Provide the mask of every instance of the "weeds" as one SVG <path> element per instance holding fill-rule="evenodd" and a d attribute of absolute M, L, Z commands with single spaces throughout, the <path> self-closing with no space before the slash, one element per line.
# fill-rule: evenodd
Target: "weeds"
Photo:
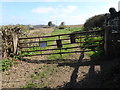
<path fill-rule="evenodd" d="M 8 69 L 14 64 L 14 60 L 11 58 L 7 58 L 9 59 L 5 59 L 1 60 L 2 67 L 2 71 L 4 71 Z"/>
<path fill-rule="evenodd" d="M 43 88 L 48 86 L 48 82 L 45 82 L 47 78 L 50 78 L 48 76 L 52 75 L 53 71 L 54 73 L 54 68 L 58 67 L 54 65 L 53 66 L 49 65 L 44 65 L 42 66 L 39 68 L 38 67 L 37 73 L 31 74 L 31 81 L 29 82 L 24 86 L 22 87 L 25 88 Z"/>

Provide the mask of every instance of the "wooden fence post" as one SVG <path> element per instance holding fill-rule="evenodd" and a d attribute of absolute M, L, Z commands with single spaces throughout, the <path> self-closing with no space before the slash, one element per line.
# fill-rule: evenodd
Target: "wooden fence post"
<path fill-rule="evenodd" d="M 17 54 L 17 50 L 18 40 L 17 34 L 14 32 L 12 33 L 13 39 L 13 46 L 14 50 L 13 48 L 14 52 L 13 50 L 14 55 Z"/>
<path fill-rule="evenodd" d="M 118 30 L 120 30 L 120 15 L 118 18 Z"/>
<path fill-rule="evenodd" d="M 0 61 L 1 63 L 2 57 L 2 32 L 0 30 Z M 0 63 L 0 90 L 2 89 L 2 64 Z"/>
<path fill-rule="evenodd" d="M 2 32 L 0 32 L 0 61 L 2 57 Z"/>
<path fill-rule="evenodd" d="M 105 29 L 105 37 L 104 41 L 105 39 L 104 47 L 106 59 L 112 59 L 113 55 L 112 54 L 113 47 L 112 49 L 112 27 L 110 26 L 106 26 Z"/>

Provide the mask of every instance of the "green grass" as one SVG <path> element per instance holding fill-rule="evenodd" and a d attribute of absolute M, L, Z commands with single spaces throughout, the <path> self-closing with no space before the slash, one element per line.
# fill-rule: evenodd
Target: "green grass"
<path fill-rule="evenodd" d="M 8 70 L 14 63 L 14 60 L 11 58 L 7 58 L 9 59 L 3 59 L 1 60 L 1 64 L 2 66 L 1 65 L 2 71 Z"/>
<path fill-rule="evenodd" d="M 82 27 L 75 27 L 77 28 L 72 28 L 68 29 L 70 28 L 61 29 L 57 29 L 54 31 L 53 31 L 51 35 L 57 35 L 62 34 L 66 34 L 74 32 L 81 31 L 82 29 Z"/>
<path fill-rule="evenodd" d="M 102 50 L 103 47 L 100 47 L 99 44 L 102 44 L 104 42 L 93 42 L 99 40 L 103 40 L 103 37 L 98 36 L 100 37 L 92 37 L 86 36 L 85 40 L 84 38 L 85 43 L 83 45 L 85 46 L 85 50 L 86 49 L 96 50 L 94 51 L 86 52 L 86 54 L 90 57 L 91 57 L 92 60 L 96 60 L 94 59 L 98 60 L 104 57 L 104 54 Z M 90 47 L 87 45 L 97 45 L 99 46 L 94 47 Z"/>

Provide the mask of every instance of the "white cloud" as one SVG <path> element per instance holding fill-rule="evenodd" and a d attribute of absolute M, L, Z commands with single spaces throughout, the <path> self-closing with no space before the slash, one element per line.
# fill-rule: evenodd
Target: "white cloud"
<path fill-rule="evenodd" d="M 118 7 L 118 11 L 120 11 L 120 2 L 119 0 Z"/>
<path fill-rule="evenodd" d="M 54 16 L 50 16 L 49 18 L 54 21 L 58 20 L 56 21 L 58 22 L 57 25 L 59 25 L 63 20 L 67 25 L 71 25 L 75 24 L 73 25 L 78 24 L 83 24 L 86 20 L 88 17 L 87 15 L 83 15 L 81 14 L 77 15 L 73 15 L 61 14 L 62 15 Z"/>
<path fill-rule="evenodd" d="M 51 7 L 39 7 L 31 10 L 33 11 L 31 12 L 36 13 L 48 13 L 52 11 L 53 11 L 55 10 Z"/>
<path fill-rule="evenodd" d="M 86 21 L 86 17 L 81 14 L 82 15 L 79 15 L 69 16 L 69 20 L 68 21 L 66 20 L 68 24 L 72 25 L 73 23 L 76 24 L 82 24 Z"/>
<path fill-rule="evenodd" d="M 47 19 L 44 19 L 47 21 L 42 21 L 40 22 L 45 22 L 49 21 L 50 20 L 56 21 L 57 20 L 58 20 L 60 24 L 61 21 L 63 21 L 67 24 L 80 24 L 85 22 L 86 20 L 87 19 L 92 16 L 104 13 L 108 13 L 109 12 L 109 8 L 111 7 L 115 7 L 117 11 L 118 9 L 118 1 L 120 1 L 120 0 L 16 0 L 18 1 L 14 0 L 0 0 L 2 1 L 11 2 L 9 1 L 20 2 L 22 1 L 23 2 L 29 1 L 27 2 L 37 2 L 35 1 L 40 2 L 88 2 L 86 3 L 91 2 L 105 2 L 105 6 L 101 7 L 90 6 L 88 9 L 90 9 L 90 12 L 85 12 L 81 13 L 77 14 L 79 13 L 75 13 L 73 12 L 77 12 L 78 7 L 74 5 L 73 6 L 71 5 L 67 6 L 61 5 L 60 7 L 60 5 L 56 7 L 52 6 L 46 6 L 34 8 L 32 10 L 33 13 L 44 14 L 52 15 L 53 16 L 49 16 L 49 19 L 49 20 L 48 21 L 48 17 Z M 14 19 L 12 19 L 11 21 L 12 23 Z M 80 12 L 80 9 L 79 10 Z"/>
<path fill-rule="evenodd" d="M 86 15 L 91 17 L 92 16 L 96 15 L 101 14 L 109 13 L 109 8 L 113 7 L 117 10 L 115 11 L 118 11 L 118 4 L 117 0 L 113 1 L 114 0 L 107 0 L 109 1 L 105 3 L 104 6 L 99 7 L 91 6 L 88 7 L 91 12 L 87 12 Z M 84 15 L 85 15 L 85 14 L 84 13 Z"/>
<path fill-rule="evenodd" d="M 117 10 L 118 10 L 118 1 L 109 1 L 105 7 L 104 8 L 108 9 L 106 8 L 110 9 L 108 8 L 113 7 Z"/>
<path fill-rule="evenodd" d="M 77 8 L 76 6 L 69 6 L 65 8 L 63 8 L 62 7 L 61 12 L 66 13 L 70 13 L 74 12 Z"/>
<path fill-rule="evenodd" d="M 47 13 L 51 13 L 51 12 L 55 14 L 62 13 L 70 13 L 74 12 L 77 8 L 76 6 L 68 6 L 63 8 L 58 6 L 57 8 L 49 7 L 40 7 L 32 9 L 32 12 L 35 13 L 39 13 L 39 14 L 43 13 L 43 14 Z"/>
<path fill-rule="evenodd" d="M 67 14 L 58 14 L 60 15 L 55 15 L 48 17 L 54 20 L 61 19 L 63 19 L 67 17 Z"/>
<path fill-rule="evenodd" d="M 12 24 L 21 24 L 25 22 L 25 17 L 20 16 L 22 17 L 13 16 L 12 17 L 2 18 L 2 22 L 3 24 L 7 22 L 7 23 Z M 7 20 L 6 21 L 6 19 L 7 19 Z"/>

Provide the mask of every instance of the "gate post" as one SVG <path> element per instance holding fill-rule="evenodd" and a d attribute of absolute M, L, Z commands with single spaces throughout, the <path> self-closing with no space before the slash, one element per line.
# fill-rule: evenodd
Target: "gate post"
<path fill-rule="evenodd" d="M 12 34 L 13 38 L 13 46 L 14 50 L 13 48 L 14 51 L 13 52 L 15 56 L 17 54 L 17 50 L 18 40 L 17 33 L 13 32 Z"/>
<path fill-rule="evenodd" d="M 2 58 L 2 32 L 0 30 L 0 61 Z"/>
<path fill-rule="evenodd" d="M 112 51 L 113 50 L 112 45 L 112 27 L 110 26 L 106 26 L 105 29 L 105 35 L 104 39 L 105 41 L 104 45 L 105 55 L 106 59 L 112 59 L 113 58 Z"/>
<path fill-rule="evenodd" d="M 0 61 L 1 63 L 2 57 L 2 32 L 0 30 Z M 2 89 L 2 64 L 0 63 L 0 89 Z"/>

